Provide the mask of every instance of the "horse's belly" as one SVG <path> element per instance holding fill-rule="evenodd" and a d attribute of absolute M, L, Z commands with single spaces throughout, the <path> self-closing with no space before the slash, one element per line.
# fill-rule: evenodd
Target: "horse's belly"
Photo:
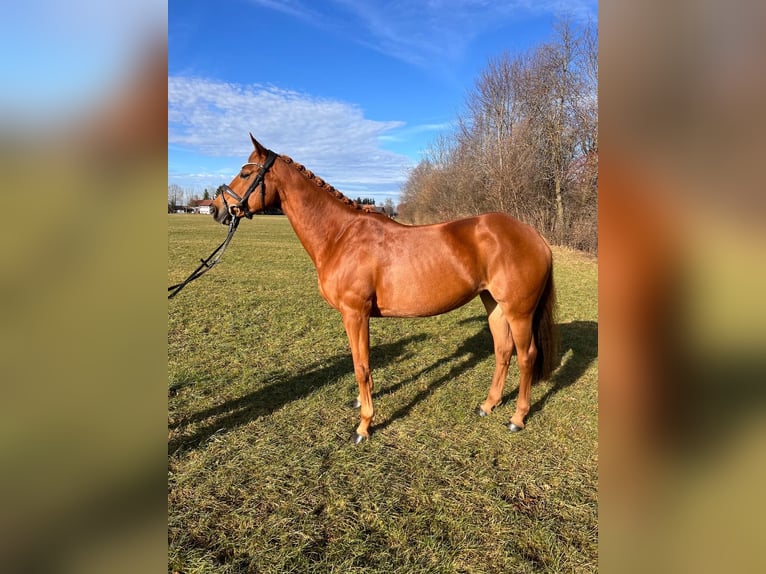
<path fill-rule="evenodd" d="M 436 275 L 432 278 L 424 278 L 412 277 L 393 282 L 385 280 L 376 293 L 376 311 L 380 316 L 389 317 L 420 317 L 436 315 L 450 311 L 465 304 L 474 298 L 481 289 L 478 284 L 465 281 L 454 277 L 446 278 L 442 275 Z"/>

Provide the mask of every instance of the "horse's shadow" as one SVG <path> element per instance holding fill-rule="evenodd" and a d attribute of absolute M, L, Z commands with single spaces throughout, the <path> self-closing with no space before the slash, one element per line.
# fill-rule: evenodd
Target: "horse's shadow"
<path fill-rule="evenodd" d="M 482 361 L 487 360 L 493 355 L 493 341 L 484 315 L 478 315 L 461 321 L 461 325 L 476 322 L 483 322 L 485 327 L 469 338 L 451 355 L 440 360 L 403 381 L 378 391 L 374 396 L 382 396 L 392 393 L 409 384 L 445 363 L 460 360 L 447 373 L 432 381 L 408 403 L 379 424 L 374 426 L 374 431 L 381 431 L 397 420 L 409 414 L 413 408 L 435 390 L 469 370 Z M 531 417 L 542 408 L 549 399 L 578 380 L 597 356 L 598 324 L 593 321 L 573 321 L 558 326 L 561 339 L 558 366 L 550 380 L 552 384 L 545 394 L 532 404 L 528 417 Z M 503 396 L 503 403 L 507 403 L 516 399 L 518 395 L 518 380 L 513 381 L 509 378 L 505 389 L 512 388 Z M 571 356 L 562 364 L 562 359 L 572 350 Z"/>
<path fill-rule="evenodd" d="M 542 408 L 549 399 L 562 390 L 578 381 L 598 355 L 598 323 L 594 321 L 574 321 L 559 325 L 561 340 L 558 365 L 550 380 L 551 386 L 540 398 L 531 405 L 528 417 L 531 417 Z M 569 351 L 573 352 L 566 361 L 562 361 Z M 512 398 L 518 395 L 518 386 L 516 386 Z"/>
<path fill-rule="evenodd" d="M 221 431 L 229 431 L 269 414 L 292 401 L 304 398 L 324 386 L 335 382 L 354 371 L 350 353 L 343 353 L 311 366 L 294 376 L 286 378 L 279 377 L 250 393 L 189 415 L 177 415 L 172 418 L 169 426 L 174 436 L 168 441 L 168 453 L 172 454 L 178 451 L 196 448 L 213 435 Z M 409 345 L 426 340 L 426 334 L 417 334 L 402 339 L 396 342 L 376 346 L 372 352 L 379 356 L 384 357 L 386 362 L 400 361 L 407 354 Z M 172 399 L 194 382 L 179 382 L 169 388 L 169 395 Z M 201 425 L 188 433 L 186 428 Z"/>
<path fill-rule="evenodd" d="M 349 353 L 343 353 L 314 366 L 297 375 L 285 379 L 279 378 L 245 395 L 189 415 L 181 415 L 169 425 L 175 436 L 168 441 L 168 452 L 172 454 L 180 450 L 195 448 L 221 430 L 229 431 L 271 413 L 292 401 L 306 397 L 327 384 L 334 383 L 354 370 Z M 392 423 L 408 415 L 414 407 L 443 385 L 457 378 L 493 355 L 493 342 L 483 314 L 461 321 L 462 325 L 483 321 L 484 327 L 464 341 L 454 353 L 439 360 L 402 381 L 389 386 L 383 385 L 372 396 L 378 398 L 393 393 L 429 374 L 445 364 L 457 361 L 448 372 L 432 381 L 406 404 L 372 429 L 376 432 L 382 431 Z M 597 356 L 598 323 L 591 321 L 573 321 L 559 325 L 561 340 L 559 362 L 572 350 L 566 361 L 557 368 L 551 379 L 551 387 L 531 406 L 530 417 L 540 410 L 552 396 L 576 382 Z M 428 335 L 418 334 L 390 343 L 375 346 L 371 351 L 372 367 L 382 367 L 387 364 L 400 361 L 408 352 L 408 346 L 426 341 Z M 506 386 L 512 389 L 502 398 L 505 404 L 518 396 L 518 381 L 509 380 Z M 192 383 L 182 382 L 170 388 L 171 397 Z M 205 423 L 187 433 L 184 429 L 199 423 Z"/>

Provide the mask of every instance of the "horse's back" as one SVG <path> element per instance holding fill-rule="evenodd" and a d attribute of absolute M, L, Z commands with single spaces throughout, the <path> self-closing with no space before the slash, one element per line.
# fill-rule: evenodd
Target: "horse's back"
<path fill-rule="evenodd" d="M 503 265 L 513 267 L 526 267 L 537 264 L 549 265 L 551 257 L 550 248 L 545 240 L 534 227 L 507 214 L 498 212 L 492 212 L 434 225 L 441 230 L 443 236 L 449 241 L 472 255 L 474 259 L 488 268 L 494 265 Z"/>

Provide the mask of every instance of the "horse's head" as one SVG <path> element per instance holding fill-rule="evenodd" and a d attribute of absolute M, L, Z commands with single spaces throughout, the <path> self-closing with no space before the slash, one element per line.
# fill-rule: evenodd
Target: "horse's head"
<path fill-rule="evenodd" d="M 215 198 L 211 207 L 211 212 L 215 220 L 223 224 L 229 224 L 232 217 L 250 217 L 255 213 L 278 203 L 279 199 L 276 187 L 267 182 L 269 171 L 277 155 L 264 147 L 250 134 L 254 149 L 246 162 L 228 186 L 221 186 L 220 191 Z"/>

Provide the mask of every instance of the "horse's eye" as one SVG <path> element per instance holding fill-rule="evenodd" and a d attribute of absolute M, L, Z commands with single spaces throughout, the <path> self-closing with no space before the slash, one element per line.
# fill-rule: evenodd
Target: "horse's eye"
<path fill-rule="evenodd" d="M 250 175 L 250 173 L 246 173 L 242 172 L 241 171 L 240 176 L 243 179 L 248 179 Z"/>

